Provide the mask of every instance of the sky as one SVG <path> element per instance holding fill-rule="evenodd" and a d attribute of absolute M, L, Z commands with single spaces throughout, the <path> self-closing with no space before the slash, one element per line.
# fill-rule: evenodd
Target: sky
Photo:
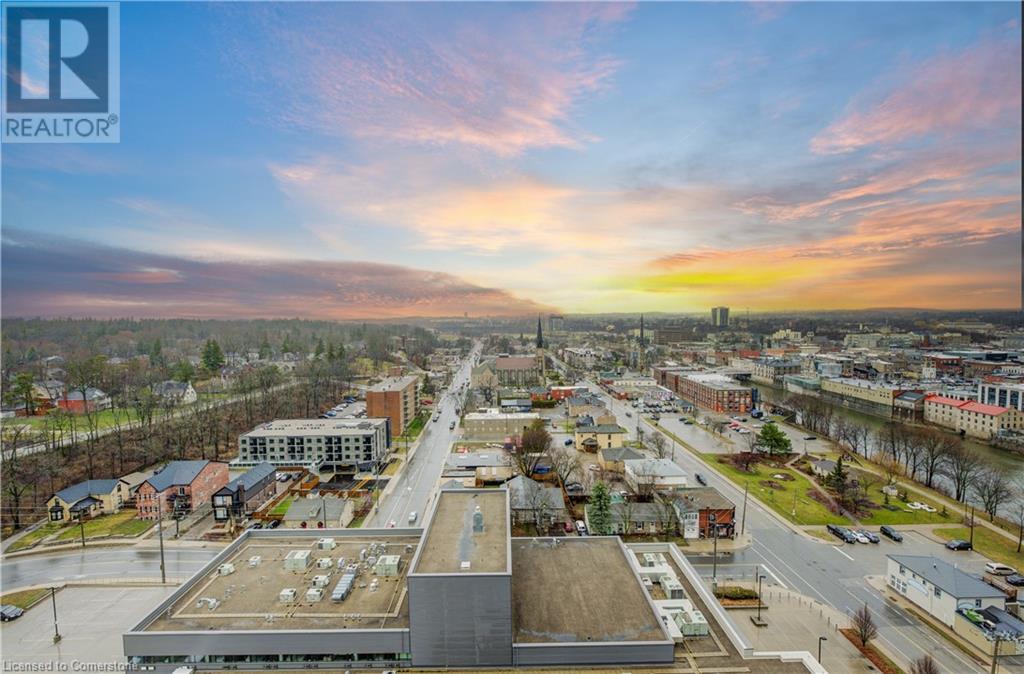
<path fill-rule="evenodd" d="M 614 4 L 121 3 L 121 143 L 108 145 L 5 145 L 2 149 L 2 312 L 4 316 L 384 318 L 655 311 L 692 313 L 720 304 L 757 311 L 907 307 L 959 309 L 1019 307 L 1021 276 L 1021 5 L 1017 3 L 723 3 Z"/>

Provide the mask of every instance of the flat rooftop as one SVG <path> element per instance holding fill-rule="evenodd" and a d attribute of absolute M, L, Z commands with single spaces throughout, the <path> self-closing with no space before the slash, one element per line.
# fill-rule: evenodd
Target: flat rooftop
<path fill-rule="evenodd" d="M 390 377 L 383 380 L 377 384 L 372 386 L 368 390 L 371 392 L 391 392 L 402 391 L 412 385 L 416 384 L 419 378 L 414 375 L 407 375 L 398 377 Z"/>
<path fill-rule="evenodd" d="M 361 436 L 387 422 L 381 418 L 356 419 L 348 418 L 336 418 L 334 419 L 290 419 L 276 420 L 262 424 L 243 434 L 242 437 L 275 437 L 283 435 L 294 435 L 298 436 L 313 435 L 356 435 Z"/>
<path fill-rule="evenodd" d="M 566 537 L 562 538 L 516 538 L 512 540 L 512 567 L 513 641 L 521 643 L 652 641 L 668 640 L 658 617 L 617 538 L 595 537 Z"/>
<path fill-rule="evenodd" d="M 297 535 L 293 537 L 251 537 L 223 561 L 234 565 L 234 573 L 219 576 L 217 566 L 206 574 L 193 579 L 167 611 L 142 629 L 149 631 L 341 629 L 405 628 L 409 625 L 406 575 L 418 542 L 416 536 L 336 537 L 334 550 L 317 550 L 318 535 Z M 350 595 L 340 603 L 331 601 L 331 593 L 342 575 L 337 566 L 338 558 L 345 557 L 346 563 L 359 561 L 361 550 L 376 544 L 380 553 L 400 556 L 399 576 L 376 576 L 369 564 L 362 564 Z M 292 550 L 310 550 L 309 565 L 303 572 L 285 569 L 285 558 Z M 316 602 L 305 601 L 306 591 L 313 586 L 313 577 L 321 574 L 331 574 L 323 598 Z M 282 603 L 278 596 L 284 588 L 295 588 L 298 597 L 294 603 Z M 315 561 L 321 558 L 331 558 L 331 569 L 318 568 Z M 255 556 L 262 558 L 257 566 L 249 567 L 249 559 Z M 209 599 L 220 602 L 211 610 Z M 370 586 L 375 579 L 379 583 L 375 590 Z"/>
<path fill-rule="evenodd" d="M 440 492 L 437 506 L 424 537 L 419 558 L 414 573 L 502 573 L 508 571 L 508 519 L 505 490 L 454 490 Z M 483 517 L 483 532 L 474 531 L 474 514 L 478 507 Z M 469 562 L 468 568 L 464 568 L 464 562 Z"/>

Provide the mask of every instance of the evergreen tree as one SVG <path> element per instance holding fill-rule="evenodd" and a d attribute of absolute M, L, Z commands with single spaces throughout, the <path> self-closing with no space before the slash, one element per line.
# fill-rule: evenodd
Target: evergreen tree
<path fill-rule="evenodd" d="M 758 444 L 769 454 L 785 454 L 790 452 L 792 447 L 791 441 L 781 429 L 775 423 L 766 423 L 760 431 Z"/>
<path fill-rule="evenodd" d="M 202 354 L 202 363 L 204 368 L 211 372 L 219 371 L 225 362 L 225 358 L 220 346 L 216 340 L 209 339 L 204 346 Z"/>
<path fill-rule="evenodd" d="M 195 370 L 191 362 L 183 359 L 176 363 L 171 374 L 175 380 L 183 382 L 189 382 L 195 377 Z"/>
<path fill-rule="evenodd" d="M 272 349 L 265 334 L 259 348 L 259 358 L 262 360 L 268 360 L 272 354 Z"/>
<path fill-rule="evenodd" d="M 321 358 L 325 352 L 323 339 L 319 338 L 316 345 L 315 349 L 314 356 L 317 359 Z"/>
<path fill-rule="evenodd" d="M 837 460 L 834 468 L 830 474 L 825 478 L 826 484 L 839 494 L 841 499 L 844 495 L 848 484 L 848 472 L 844 465 L 842 455 Z"/>
<path fill-rule="evenodd" d="M 164 364 L 164 360 L 162 352 L 162 346 L 161 341 L 158 337 L 152 345 L 148 354 L 152 365 L 160 367 Z"/>
<path fill-rule="evenodd" d="M 592 533 L 599 535 L 608 535 L 611 530 L 611 503 L 610 494 L 606 484 L 602 481 L 597 481 L 593 488 L 589 502 L 589 521 Z"/>

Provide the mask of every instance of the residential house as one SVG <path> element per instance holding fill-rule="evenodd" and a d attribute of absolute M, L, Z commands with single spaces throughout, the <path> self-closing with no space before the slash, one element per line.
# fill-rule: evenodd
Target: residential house
<path fill-rule="evenodd" d="M 624 461 L 642 459 L 644 456 L 635 450 L 625 447 L 611 448 L 603 448 L 598 451 L 598 464 L 602 470 L 621 474 L 625 471 Z"/>
<path fill-rule="evenodd" d="M 625 429 L 615 424 L 604 424 L 602 425 L 580 426 L 575 427 L 574 441 L 577 448 L 584 451 L 593 452 L 603 449 L 622 447 L 625 439 L 626 433 Z"/>
<path fill-rule="evenodd" d="M 128 483 L 121 479 L 95 479 L 81 482 L 56 492 L 47 502 L 49 518 L 51 522 L 67 522 L 82 517 L 89 517 L 99 514 L 111 514 L 119 511 L 129 497 Z"/>
<path fill-rule="evenodd" d="M 520 475 L 508 481 L 509 499 L 512 521 L 518 524 L 534 524 L 544 528 L 567 519 L 567 514 L 561 490 L 557 487 L 538 482 L 528 477 Z"/>
<path fill-rule="evenodd" d="M 685 488 L 688 484 L 686 471 L 667 458 L 658 459 L 652 458 L 623 460 L 625 482 L 633 491 L 640 494 Z"/>
<path fill-rule="evenodd" d="M 678 490 L 674 494 L 673 507 L 680 525 L 684 538 L 733 538 L 735 534 L 735 505 L 714 487 L 692 487 Z"/>
<path fill-rule="evenodd" d="M 165 405 L 188 405 L 196 402 L 198 398 L 196 391 L 190 382 L 183 382 L 168 380 L 154 385 L 152 391 L 155 396 Z"/>
<path fill-rule="evenodd" d="M 955 625 L 958 610 L 967 609 L 978 610 L 991 607 L 1005 609 L 1006 594 L 997 588 L 937 557 L 920 555 L 888 555 L 886 583 L 890 589 L 919 607 L 941 623 L 952 629 Z"/>
<path fill-rule="evenodd" d="M 228 483 L 228 463 L 205 460 L 191 460 L 189 461 L 173 461 L 140 484 L 136 491 L 136 501 L 139 518 L 156 520 L 159 515 L 184 515 L 203 504 L 210 502 L 213 494 Z"/>
<path fill-rule="evenodd" d="M 816 459 L 809 462 L 814 475 L 820 478 L 826 477 L 832 473 L 836 466 L 836 462 L 828 459 Z"/>
<path fill-rule="evenodd" d="M 674 534 L 678 529 L 678 521 L 671 504 L 662 502 L 636 502 L 620 499 L 610 504 L 609 534 L 628 535 L 649 535 Z M 594 532 L 591 521 L 592 506 L 589 504 L 585 507 L 584 520 L 589 531 Z"/>
<path fill-rule="evenodd" d="M 276 469 L 274 465 L 264 462 L 252 468 L 214 493 L 212 499 L 214 518 L 216 522 L 224 522 L 232 519 L 239 520 L 249 516 L 264 503 L 276 494 Z"/>
<path fill-rule="evenodd" d="M 90 413 L 109 409 L 112 403 L 108 395 L 98 388 L 88 387 L 84 392 L 80 389 L 65 390 L 56 403 L 59 408 L 74 414 Z"/>

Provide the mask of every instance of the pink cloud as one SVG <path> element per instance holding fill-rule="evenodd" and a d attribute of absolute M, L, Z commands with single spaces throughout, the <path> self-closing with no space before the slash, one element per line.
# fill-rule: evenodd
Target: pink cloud
<path fill-rule="evenodd" d="M 445 26 L 421 26 L 428 18 L 414 6 L 370 11 L 371 19 L 361 20 L 340 5 L 306 5 L 301 24 L 280 15 L 267 19 L 259 29 L 276 48 L 257 64 L 241 43 L 233 52 L 255 80 L 286 91 L 272 102 L 285 124 L 329 134 L 433 146 L 467 146 L 509 157 L 535 147 L 577 147 L 588 140 L 588 134 L 572 126 L 571 113 L 584 96 L 603 90 L 619 63 L 596 50 L 602 31 L 627 17 L 631 6 L 617 3 L 508 5 L 473 12 L 474 20 L 455 17 Z"/>
<path fill-rule="evenodd" d="M 963 51 L 943 53 L 896 74 L 897 84 L 888 91 L 870 93 L 851 102 L 845 114 L 812 139 L 811 150 L 819 154 L 843 153 L 874 145 L 887 145 L 930 134 L 952 134 L 968 130 L 988 129 L 997 124 L 1015 123 L 1019 129 L 1021 106 L 1021 43 L 1017 35 L 1013 40 L 986 39 Z"/>

